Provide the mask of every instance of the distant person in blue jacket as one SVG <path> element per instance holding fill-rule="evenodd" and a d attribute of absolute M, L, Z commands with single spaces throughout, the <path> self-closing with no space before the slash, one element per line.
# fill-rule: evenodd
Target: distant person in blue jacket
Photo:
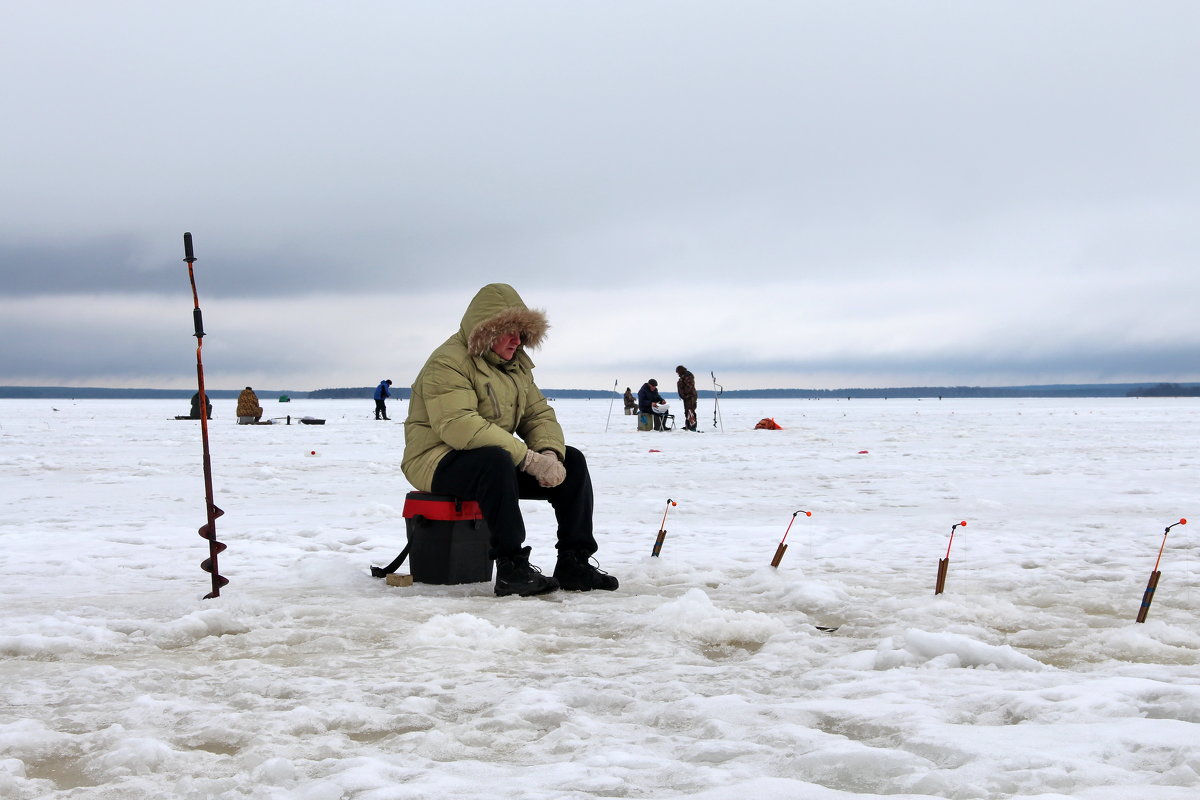
<path fill-rule="evenodd" d="M 375 405 L 375 420 L 391 420 L 387 415 L 385 400 L 390 397 L 389 387 L 393 384 L 390 379 L 385 379 L 379 384 L 374 393 Z"/>
<path fill-rule="evenodd" d="M 665 430 L 664 423 L 664 417 L 668 413 L 666 402 L 659 392 L 657 381 L 652 378 L 647 381 L 639 390 L 637 397 L 639 413 L 650 413 L 653 421 L 653 430 L 658 431 Z"/>
<path fill-rule="evenodd" d="M 637 396 L 639 413 L 649 413 L 653 412 L 653 406 L 664 401 L 658 390 L 658 385 L 656 380 L 651 377 L 639 390 Z"/>

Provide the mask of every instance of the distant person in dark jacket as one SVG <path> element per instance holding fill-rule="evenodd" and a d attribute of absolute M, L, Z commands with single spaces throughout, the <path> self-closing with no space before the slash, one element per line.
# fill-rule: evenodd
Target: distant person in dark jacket
<path fill-rule="evenodd" d="M 647 381 L 639 390 L 637 397 L 638 403 L 638 410 L 642 413 L 653 413 L 653 404 L 665 402 L 659 393 L 657 381 L 652 378 Z"/>
<path fill-rule="evenodd" d="M 374 393 L 375 407 L 375 420 L 391 420 L 387 415 L 386 406 L 386 399 L 390 397 L 390 387 L 393 382 L 389 379 L 385 379 L 379 384 Z"/>
<path fill-rule="evenodd" d="M 190 419 L 201 419 L 200 408 L 200 395 L 198 391 L 191 397 Z M 212 405 L 206 394 L 205 401 L 207 419 L 212 419 Z"/>
<path fill-rule="evenodd" d="M 660 431 L 665 429 L 664 418 L 668 412 L 668 407 L 665 400 L 658 391 L 656 379 L 651 379 L 642 386 L 638 393 L 638 405 L 640 413 L 648 413 L 652 414 L 653 430 Z"/>
<path fill-rule="evenodd" d="M 627 387 L 623 397 L 624 406 L 627 414 L 635 413 L 637 406 L 637 400 L 631 391 L 631 387 Z"/>
<path fill-rule="evenodd" d="M 677 391 L 683 406 L 685 414 L 685 421 L 684 430 L 698 431 L 696 410 L 698 394 L 695 385 L 694 374 L 688 370 L 682 364 L 675 368 L 678 376 Z"/>

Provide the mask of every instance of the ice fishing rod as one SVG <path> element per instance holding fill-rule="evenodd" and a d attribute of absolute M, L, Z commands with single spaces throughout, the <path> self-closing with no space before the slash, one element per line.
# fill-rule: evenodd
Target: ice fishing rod
<path fill-rule="evenodd" d="M 1159 567 L 1169 531 L 1177 525 L 1187 525 L 1187 518 L 1182 518 L 1177 522 L 1169 525 L 1164 529 L 1163 538 L 1153 570 L 1144 593 L 1136 619 L 1137 623 L 1144 623 L 1161 575 Z"/>
<path fill-rule="evenodd" d="M 218 573 L 218 554 L 226 549 L 226 545 L 216 539 L 216 519 L 225 513 L 214 504 L 207 414 L 200 413 L 207 523 L 198 529 L 198 534 L 209 542 L 209 557 L 201 563 L 201 568 L 212 575 L 212 590 L 203 599 L 211 599 L 219 596 L 221 587 L 228 583 L 228 579 Z M 206 394 L 202 358 L 202 347 L 204 334 L 201 309 L 198 298 L 193 265 L 195 261 L 191 232 L 184 232 L 185 259 L 194 302 L 193 320 L 197 342 L 196 352 L 199 404 L 200 409 L 206 409 Z"/>
<path fill-rule="evenodd" d="M 615 400 L 617 389 L 618 383 L 618 379 L 614 379 L 613 395 L 610 401 L 610 405 L 608 411 L 608 415 L 606 418 L 606 423 L 605 432 L 607 433 L 609 427 L 609 423 L 611 416 L 612 405 Z"/>
<path fill-rule="evenodd" d="M 791 527 L 794 522 L 797 515 L 802 514 L 811 517 L 812 511 L 797 510 L 793 514 L 771 562 L 771 566 L 777 568 L 787 548 L 786 540 Z"/>
<path fill-rule="evenodd" d="M 670 507 L 677 506 L 676 502 L 669 498 L 667 498 L 663 517 L 652 552 L 652 557 L 659 557 L 665 538 L 667 532 L 665 528 L 665 521 Z"/>
<path fill-rule="evenodd" d="M 719 408 L 719 397 L 723 392 L 723 386 L 717 383 L 714 372 L 710 370 L 710 374 L 712 377 L 714 388 L 714 419 L 713 424 L 714 428 L 720 427 L 721 432 L 723 432 L 723 421 L 720 417 Z"/>
<path fill-rule="evenodd" d="M 954 537 L 955 529 L 960 526 L 966 526 L 967 522 L 964 520 L 952 526 L 951 533 L 947 549 L 945 558 L 939 560 L 935 588 L 935 595 L 943 593 L 948 570 L 950 550 Z"/>

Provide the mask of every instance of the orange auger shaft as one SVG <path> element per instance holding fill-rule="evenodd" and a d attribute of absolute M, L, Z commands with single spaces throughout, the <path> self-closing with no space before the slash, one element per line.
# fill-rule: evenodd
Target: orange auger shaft
<path fill-rule="evenodd" d="M 670 507 L 678 505 L 673 499 L 667 498 L 663 517 L 652 552 L 652 557 L 659 557 L 664 540 L 667 532 L 665 528 L 665 521 Z"/>
<path fill-rule="evenodd" d="M 777 568 L 787 548 L 786 540 L 791 527 L 794 522 L 797 515 L 804 514 L 809 517 L 813 516 L 811 511 L 797 510 L 793 514 L 777 548 L 774 558 L 772 559 L 771 566 Z"/>
<path fill-rule="evenodd" d="M 1171 524 L 1164 529 L 1163 538 L 1153 570 L 1146 586 L 1136 619 L 1137 623 L 1144 623 L 1161 575 L 1159 568 L 1169 531 L 1177 525 L 1187 525 L 1187 518 L 1181 518 L 1178 522 Z"/>
<path fill-rule="evenodd" d="M 197 342 L 196 355 L 203 461 L 203 474 L 205 486 L 206 524 L 198 529 L 198 534 L 209 542 L 209 557 L 201 563 L 201 568 L 212 575 L 212 589 L 203 599 L 218 598 L 221 589 L 229 580 L 218 573 L 218 556 L 227 546 L 216 539 L 216 519 L 225 513 L 214 504 L 207 417 L 207 403 L 202 360 L 203 330 L 202 314 L 197 294 L 193 265 L 195 261 L 191 232 L 184 232 L 185 259 L 194 302 L 193 320 Z"/>
<path fill-rule="evenodd" d="M 948 572 L 950 549 L 952 546 L 954 535 L 956 528 L 960 526 L 966 526 L 967 522 L 964 520 L 952 526 L 951 533 L 947 549 L 945 558 L 939 560 L 937 575 L 935 586 L 935 595 L 943 593 Z"/>

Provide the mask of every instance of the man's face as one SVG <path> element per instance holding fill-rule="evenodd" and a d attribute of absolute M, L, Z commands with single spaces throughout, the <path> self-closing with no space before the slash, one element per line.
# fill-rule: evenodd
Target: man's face
<path fill-rule="evenodd" d="M 491 349 L 499 356 L 506 361 L 511 360 L 517 349 L 521 344 L 521 337 L 519 332 L 510 332 L 498 336 L 494 342 Z"/>

